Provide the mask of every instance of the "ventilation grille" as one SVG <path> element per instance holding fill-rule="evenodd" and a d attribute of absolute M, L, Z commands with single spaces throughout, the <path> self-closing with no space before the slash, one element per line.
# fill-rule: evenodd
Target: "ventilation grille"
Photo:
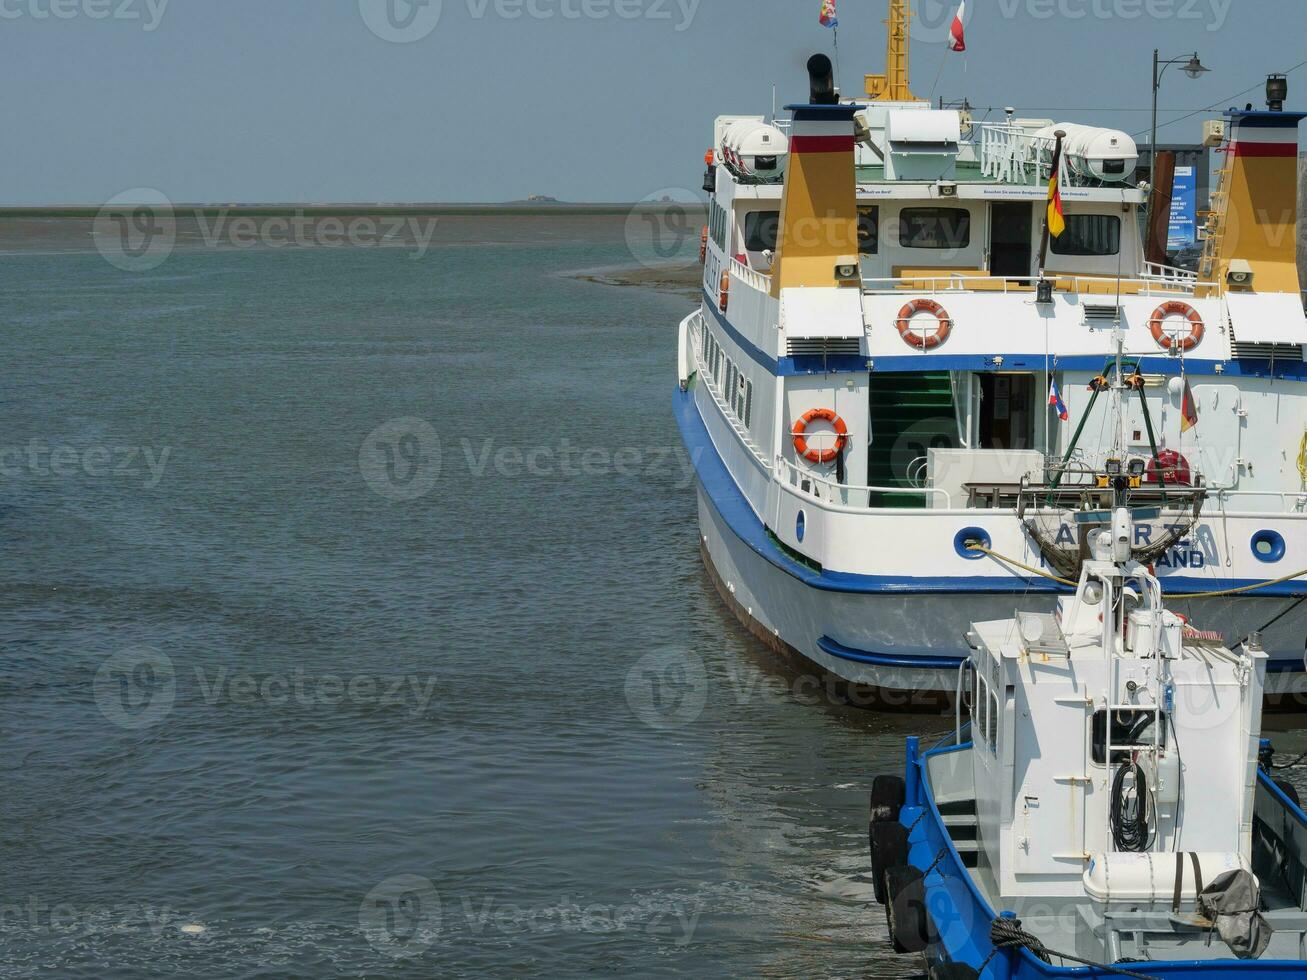
<path fill-rule="evenodd" d="M 1119 305 L 1105 304 L 1091 304 L 1085 303 L 1083 307 L 1085 322 L 1090 323 L 1109 324 L 1117 322 L 1122 316 L 1123 310 Z"/>
<path fill-rule="evenodd" d="M 1304 349 L 1303 345 L 1241 342 L 1235 341 L 1232 345 L 1233 356 L 1238 359 L 1253 359 L 1302 362 L 1304 358 Z"/>
<path fill-rule="evenodd" d="M 861 341 L 857 338 L 832 339 L 828 338 L 817 338 L 813 339 L 790 339 L 787 344 L 788 356 L 858 356 L 861 352 Z"/>

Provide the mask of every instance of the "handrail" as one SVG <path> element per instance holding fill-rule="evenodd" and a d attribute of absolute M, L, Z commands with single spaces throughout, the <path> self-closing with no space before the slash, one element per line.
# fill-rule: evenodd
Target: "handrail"
<path fill-rule="evenodd" d="M 734 257 L 732 256 L 730 266 L 731 274 L 758 291 L 770 293 L 771 287 L 771 277 L 754 270 Z"/>
<path fill-rule="evenodd" d="M 819 501 L 825 500 L 834 505 L 862 509 L 848 502 L 848 496 L 856 494 L 867 494 L 868 500 L 867 509 L 870 509 L 870 495 L 875 494 L 903 494 L 918 495 L 928 498 L 938 496 L 943 498 L 946 510 L 952 510 L 952 497 L 947 491 L 937 488 L 858 486 L 839 483 L 802 469 L 782 456 L 777 456 L 775 470 L 778 474 L 782 472 L 788 477 L 787 483 Z M 825 498 L 802 487 L 802 481 L 809 481 L 812 485 L 825 487 L 830 495 Z M 836 496 L 845 498 L 837 503 Z"/>
<path fill-rule="evenodd" d="M 757 462 L 766 472 L 771 473 L 771 468 L 766 458 L 750 437 L 747 429 L 737 417 L 724 398 L 715 388 L 717 381 L 708 370 L 707 365 L 701 354 L 702 342 L 694 335 L 702 330 L 704 323 L 702 310 L 698 310 L 692 323 L 690 342 L 699 376 L 721 414 Z"/>
<path fill-rule="evenodd" d="M 893 294 L 901 293 L 903 284 L 923 284 L 918 287 L 926 292 L 968 291 L 967 283 L 984 283 L 987 287 L 971 291 L 1011 293 L 1019 289 L 1024 292 L 1030 291 L 1039 281 L 1038 277 L 1005 277 L 956 273 L 945 275 L 885 277 L 866 277 L 862 282 L 864 294 L 888 293 Z M 1220 283 L 1155 277 L 1123 278 L 1084 275 L 1049 271 L 1046 278 L 1056 284 L 1060 281 L 1070 281 L 1071 288 L 1063 292 L 1082 293 L 1087 285 L 1114 287 L 1139 284 L 1145 288 L 1138 295 L 1150 295 L 1156 289 L 1170 293 L 1191 293 L 1203 288 L 1221 290 Z"/>

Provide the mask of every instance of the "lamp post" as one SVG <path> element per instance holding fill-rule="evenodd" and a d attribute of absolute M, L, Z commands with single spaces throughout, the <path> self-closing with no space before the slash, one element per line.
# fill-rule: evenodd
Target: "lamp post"
<path fill-rule="evenodd" d="M 1182 64 L 1184 72 L 1192 79 L 1196 79 L 1211 70 L 1202 64 L 1196 52 L 1187 57 L 1180 57 L 1164 61 L 1159 59 L 1159 49 L 1154 49 L 1152 75 L 1152 125 L 1150 143 L 1150 182 L 1155 171 L 1158 100 L 1158 94 L 1162 78 L 1167 68 L 1173 65 Z M 1150 191 L 1147 212 L 1147 218 L 1151 221 L 1153 206 L 1153 195 Z"/>

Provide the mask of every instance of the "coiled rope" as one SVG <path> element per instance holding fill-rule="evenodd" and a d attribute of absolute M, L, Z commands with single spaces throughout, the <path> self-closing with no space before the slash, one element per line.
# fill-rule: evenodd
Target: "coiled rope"
<path fill-rule="evenodd" d="M 1307 568 L 1295 573 L 1276 579 L 1238 588 L 1208 592 L 1175 594 L 1172 598 L 1179 600 L 1214 598 L 1237 595 L 1255 591 L 1307 577 Z M 1076 587 L 1080 583 L 1054 575 L 1044 570 L 1027 565 L 1007 556 L 998 553 L 975 542 L 966 545 L 969 550 L 985 554 L 1003 563 L 1021 570 L 1070 587 Z"/>
<path fill-rule="evenodd" d="M 1045 963 L 1051 964 L 1054 957 L 1114 974 L 1144 980 L 1159 980 L 1156 977 L 1105 964 L 1098 963 L 1049 949 L 1036 937 L 1024 930 L 1021 921 L 1015 918 L 998 917 L 991 923 L 990 940 L 994 948 L 977 972 L 982 975 L 990 963 L 1002 950 L 1026 949 Z"/>

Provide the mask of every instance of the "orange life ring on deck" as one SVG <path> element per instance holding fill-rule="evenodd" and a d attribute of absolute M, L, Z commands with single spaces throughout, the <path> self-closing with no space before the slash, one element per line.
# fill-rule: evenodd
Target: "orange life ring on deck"
<path fill-rule="evenodd" d="M 720 292 L 719 307 L 722 312 L 726 312 L 728 308 L 730 284 L 730 280 L 729 271 L 724 271 L 721 276 L 720 283 Z"/>
<path fill-rule="evenodd" d="M 938 302 L 921 297 L 910 302 L 900 310 L 896 325 L 901 337 L 909 346 L 925 351 L 933 350 L 946 342 L 952 332 L 953 322 L 945 308 Z M 936 317 L 939 329 L 932 335 L 927 335 L 913 331 L 911 327 L 912 317 L 921 312 L 929 313 Z"/>
<path fill-rule="evenodd" d="M 709 234 L 709 228 L 706 224 L 701 231 L 701 240 L 699 256 L 699 260 L 702 265 L 706 263 L 707 251 L 707 246 Z"/>
<path fill-rule="evenodd" d="M 846 424 L 832 409 L 813 409 L 805 414 L 796 422 L 792 431 L 796 453 L 813 463 L 830 463 L 835 461 L 839 455 L 848 445 L 848 429 Z M 838 437 L 833 448 L 823 451 L 809 448 L 806 436 L 808 425 L 817 420 L 824 420 L 832 426 Z"/>
<path fill-rule="evenodd" d="M 1197 347 L 1204 339 L 1206 327 L 1196 308 L 1182 301 L 1169 301 L 1158 307 L 1154 312 L 1149 322 L 1150 331 L 1158 344 L 1164 349 L 1190 351 Z M 1164 320 L 1170 315 L 1182 315 L 1189 322 L 1189 335 L 1183 338 L 1167 335 L 1163 329 Z"/>

